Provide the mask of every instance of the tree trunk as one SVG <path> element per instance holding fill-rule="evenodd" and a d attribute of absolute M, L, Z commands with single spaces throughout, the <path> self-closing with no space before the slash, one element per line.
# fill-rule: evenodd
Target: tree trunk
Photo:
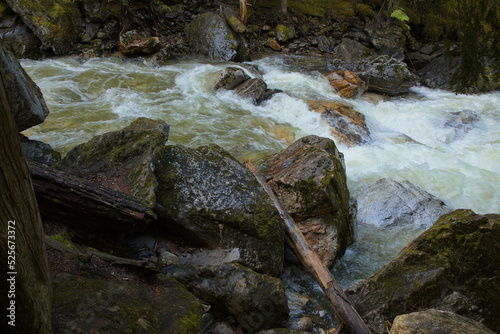
<path fill-rule="evenodd" d="M 2 277 L 1 282 L 2 305 L 1 326 L 3 333 L 51 333 L 51 292 L 50 277 L 44 241 L 43 229 L 32 184 L 26 163 L 21 148 L 17 131 L 8 100 L 3 81 L 2 73 L 0 71 L 0 227 L 0 253 Z"/>
<path fill-rule="evenodd" d="M 284 227 L 288 237 L 287 239 L 290 243 L 295 253 L 305 268 L 318 282 L 329 299 L 332 305 L 343 323 L 349 327 L 353 333 L 360 334 L 367 334 L 372 333 L 349 301 L 347 297 L 342 290 L 329 271 L 323 264 L 317 254 L 311 249 L 300 230 L 294 222 L 292 217 L 285 211 L 278 199 L 270 187 L 260 174 L 247 159 L 244 164 L 254 175 L 258 181 L 271 198 L 279 212 L 284 222 Z"/>
<path fill-rule="evenodd" d="M 30 161 L 28 164 L 41 213 L 44 219 L 52 219 L 60 221 L 67 225 L 85 229 L 127 231 L 127 232 L 144 230 L 149 222 L 156 218 L 153 209 L 143 202 L 135 197 L 103 186 L 97 183 L 83 179 L 35 162 Z"/>
<path fill-rule="evenodd" d="M 289 1 L 285 0 L 281 0 L 280 3 L 280 8 L 281 14 L 285 16 L 286 18 L 287 12 L 287 6 L 288 8 L 287 2 Z"/>

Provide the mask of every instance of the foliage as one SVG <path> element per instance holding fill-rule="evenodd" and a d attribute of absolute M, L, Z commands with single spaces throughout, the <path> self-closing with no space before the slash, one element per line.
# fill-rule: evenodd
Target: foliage
<path fill-rule="evenodd" d="M 400 21 L 407 30 L 410 30 L 410 26 L 405 22 L 409 22 L 409 18 L 402 8 L 398 7 L 392 12 L 390 16 Z"/>

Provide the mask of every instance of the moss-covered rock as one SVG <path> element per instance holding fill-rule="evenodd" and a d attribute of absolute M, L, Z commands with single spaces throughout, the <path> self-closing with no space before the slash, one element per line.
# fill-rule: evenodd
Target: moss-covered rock
<path fill-rule="evenodd" d="M 157 186 L 157 182 L 154 171 L 169 135 L 169 126 L 163 121 L 139 118 L 122 130 L 108 133 L 95 137 L 88 142 L 77 146 L 69 152 L 60 164 L 59 168 L 76 176 L 94 180 L 115 190 L 119 190 L 145 200 L 154 208 L 156 201 L 155 191 Z"/>
<path fill-rule="evenodd" d="M 70 0 L 42 0 L 38 1 L 24 0 L 6 0 L 10 6 L 33 31 L 40 40 L 44 49 L 50 49 L 56 54 L 66 54 L 78 40 L 81 34 L 82 21 L 81 14 L 78 8 L 77 2 Z"/>
<path fill-rule="evenodd" d="M 241 263 L 259 272 L 279 275 L 282 269 L 284 246 L 284 238 L 279 215 L 268 196 L 260 186 L 250 171 L 221 148 L 215 145 L 204 146 L 194 149 L 179 145 L 166 147 L 162 166 L 156 170 L 159 183 L 157 196 L 158 200 L 158 215 L 167 219 L 167 228 L 180 230 L 187 234 L 190 240 L 211 248 L 240 248 Z"/>
<path fill-rule="evenodd" d="M 311 246 L 318 254 L 325 265 L 330 266 L 343 254 L 345 250 L 353 241 L 353 233 L 352 218 L 349 208 L 350 196 L 346 182 L 346 176 L 343 155 L 337 149 L 332 140 L 315 136 L 310 136 L 299 139 L 283 151 L 264 160 L 262 172 L 277 195 L 287 212 L 291 214 Z"/>
<path fill-rule="evenodd" d="M 279 42 L 285 42 L 292 39 L 296 37 L 297 34 L 293 25 L 290 25 L 280 24 L 276 26 L 275 32 L 276 40 Z"/>
<path fill-rule="evenodd" d="M 68 275 L 56 277 L 53 281 L 53 327 L 59 332 L 98 333 L 150 333 L 181 334 L 196 333 L 200 330 L 203 308 L 199 301 L 180 284 L 172 279 L 163 278 L 155 291 L 148 285 L 133 283 L 119 283 L 102 279 Z"/>
<path fill-rule="evenodd" d="M 481 322 L 497 333 L 500 329 L 500 320 L 497 313 L 500 308 L 500 223 L 499 214 L 476 215 L 473 211 L 460 209 L 442 216 L 434 225 L 402 250 L 398 257 L 370 278 L 360 282 L 346 292 L 360 314 L 367 322 L 374 333 L 385 333 L 384 321 L 392 321 L 398 315 L 429 308 L 451 311 Z"/>

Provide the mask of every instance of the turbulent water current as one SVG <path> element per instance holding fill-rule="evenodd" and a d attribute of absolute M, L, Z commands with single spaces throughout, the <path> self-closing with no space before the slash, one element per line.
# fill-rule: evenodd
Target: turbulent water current
<path fill-rule="evenodd" d="M 165 120 L 171 126 L 169 142 L 194 147 L 210 143 L 217 143 L 238 159 L 248 158 L 254 160 L 279 151 L 300 137 L 312 134 L 333 138 L 319 114 L 309 111 L 305 100 L 344 100 L 335 93 L 321 74 L 287 66 L 278 58 L 266 58 L 244 65 L 198 61 L 178 61 L 162 66 L 154 66 L 142 60 L 126 60 L 119 58 L 93 59 L 85 61 L 69 57 L 41 61 L 23 60 L 22 65 L 41 89 L 51 112 L 45 122 L 24 132 L 31 138 L 49 143 L 55 149 L 64 154 L 74 146 L 102 133 L 121 129 L 139 116 Z M 417 87 L 407 96 L 387 100 L 371 96 L 345 101 L 364 115 L 372 137 L 371 144 L 351 147 L 338 143 L 339 150 L 344 154 L 349 188 L 353 197 L 364 186 L 384 177 L 400 180 L 408 180 L 441 199 L 452 208 L 469 208 L 479 213 L 500 213 L 500 92 L 477 95 L 457 95 L 449 92 Z M 334 269 L 342 285 L 346 286 L 358 279 L 367 277 L 396 255 L 401 248 L 421 231 L 410 228 L 384 231 L 368 226 L 357 226 L 358 242 L 349 249 L 343 259 Z M 283 90 L 258 107 L 238 97 L 231 91 L 212 91 L 213 80 L 217 72 L 230 65 L 243 67 L 251 76 L 261 75 L 269 87 Z"/>

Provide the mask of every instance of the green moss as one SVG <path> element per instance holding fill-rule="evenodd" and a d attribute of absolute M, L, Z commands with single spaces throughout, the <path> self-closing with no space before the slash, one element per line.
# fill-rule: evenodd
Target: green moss
<path fill-rule="evenodd" d="M 54 235 L 48 236 L 51 238 L 71 249 L 75 249 L 75 246 L 71 241 L 68 235 L 56 234 Z"/>

